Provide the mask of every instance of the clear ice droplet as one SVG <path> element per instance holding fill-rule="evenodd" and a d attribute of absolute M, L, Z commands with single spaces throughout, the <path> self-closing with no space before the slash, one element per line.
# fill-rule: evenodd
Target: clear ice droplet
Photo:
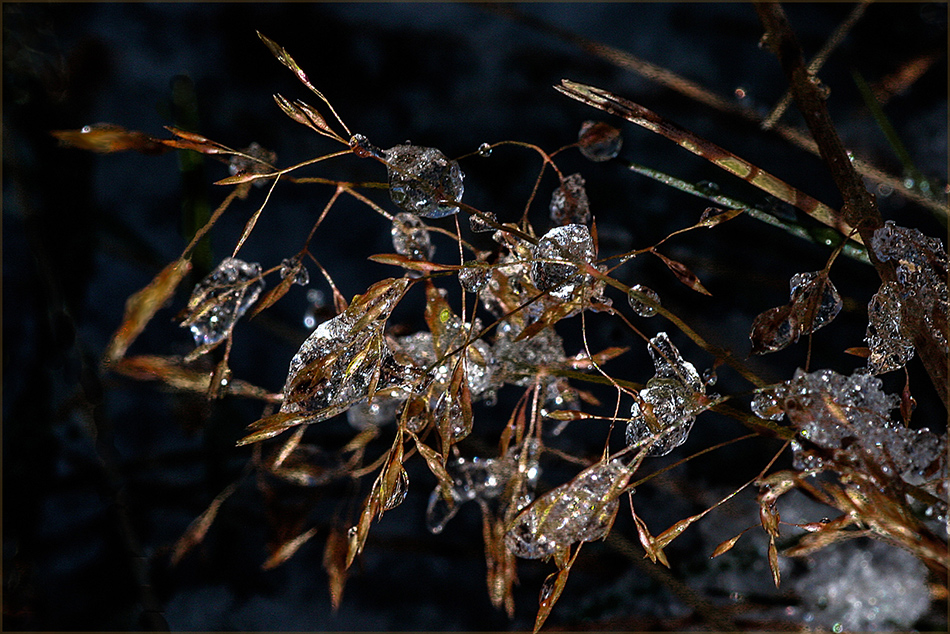
<path fill-rule="evenodd" d="M 464 191 L 463 180 L 464 176 L 457 162 L 449 159 L 438 149 L 409 145 L 398 145 L 383 152 L 388 166 L 390 195 L 393 202 L 405 211 L 420 216 L 431 218 L 437 218 L 458 213 L 459 207 L 453 203 L 461 200 Z"/>
<path fill-rule="evenodd" d="M 463 263 L 463 268 L 459 269 L 458 274 L 458 279 L 462 287 L 467 291 L 473 293 L 477 293 L 487 286 L 491 276 L 491 268 L 477 261 L 471 260 Z"/>
<path fill-rule="evenodd" d="M 298 261 L 290 258 L 281 261 L 280 275 L 281 279 L 286 279 L 289 275 L 294 274 L 294 279 L 293 284 L 303 286 L 307 286 L 310 281 L 309 272 L 306 267 L 302 264 L 297 268 Z"/>
<path fill-rule="evenodd" d="M 394 249 L 398 254 L 403 255 L 414 261 L 431 261 L 435 250 L 433 246 L 425 223 L 417 216 L 406 212 L 402 212 L 393 217 L 391 233 Z"/>
<path fill-rule="evenodd" d="M 578 139 L 578 147 L 582 154 L 588 159 L 595 162 L 603 162 L 614 158 L 618 155 L 622 145 L 622 138 L 620 130 L 604 122 L 585 121 L 580 128 Z"/>
<path fill-rule="evenodd" d="M 561 300 L 569 299 L 577 287 L 585 284 L 591 277 L 580 271 L 576 265 L 555 262 L 551 260 L 569 261 L 590 264 L 594 257 L 594 247 L 590 232 L 587 226 L 580 224 L 569 224 L 562 226 L 554 227 L 543 236 L 533 250 L 534 261 L 531 268 L 532 281 L 539 290 L 548 291 L 551 296 Z"/>
<path fill-rule="evenodd" d="M 631 287 L 628 296 L 628 302 L 635 313 L 640 316 L 647 318 L 655 316 L 657 312 L 656 308 L 644 302 L 642 298 L 646 298 L 660 305 L 660 299 L 657 293 L 653 290 L 643 285 L 638 284 Z"/>
<path fill-rule="evenodd" d="M 489 157 L 492 152 L 492 148 L 489 143 L 485 142 L 480 145 L 478 149 L 478 154 L 482 157 Z"/>

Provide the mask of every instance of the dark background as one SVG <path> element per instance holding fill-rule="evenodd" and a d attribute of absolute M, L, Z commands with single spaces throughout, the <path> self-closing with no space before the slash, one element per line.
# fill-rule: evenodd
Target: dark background
<path fill-rule="evenodd" d="M 342 499 L 367 494 L 350 486 L 316 492 L 288 489 L 279 503 L 322 531 L 282 568 L 261 572 L 275 508 L 247 479 L 224 507 L 206 540 L 173 569 L 168 562 L 171 545 L 215 496 L 238 477 L 252 450 L 233 446 L 261 406 L 230 398 L 216 404 L 98 372 L 98 360 L 122 316 L 124 301 L 183 251 L 182 200 L 217 205 L 227 192 L 209 183 L 227 175 L 226 166 L 205 160 L 197 176 L 184 173 L 174 152 L 154 158 L 133 153 L 101 156 L 59 146 L 48 132 L 105 121 L 162 137 L 164 126 L 188 121 L 209 138 L 239 149 L 255 142 L 277 152 L 282 167 L 338 148 L 283 116 L 270 95 L 317 101 L 258 41 L 257 29 L 287 48 L 352 129 L 384 148 L 409 140 L 460 157 L 486 142 L 514 139 L 552 150 L 574 141 L 584 119 L 608 119 L 550 88 L 565 77 L 624 95 L 750 160 L 835 207 L 841 202 L 821 161 L 739 119 L 701 105 L 490 8 L 460 4 L 3 4 L 3 522 L 4 630 L 138 629 L 166 620 L 171 629 L 344 630 L 494 630 L 531 627 L 540 583 L 554 565 L 521 561 L 515 620 L 510 621 L 487 601 L 478 509 L 465 507 L 439 537 L 425 531 L 423 509 L 435 481 L 420 464 L 411 467 L 408 500 L 378 523 L 350 577 L 340 612 L 331 614 L 321 546 L 332 517 L 355 513 Z M 762 32 L 751 4 L 530 4 L 516 9 L 579 35 L 628 51 L 729 97 L 741 86 L 747 104 L 765 115 L 785 90 L 777 59 L 757 45 Z M 854 88 L 853 69 L 873 83 L 915 57 L 937 50 L 943 55 L 912 87 L 885 107 L 917 167 L 947 182 L 946 4 L 874 4 L 820 75 L 831 89 L 829 107 L 847 147 L 895 175 L 902 168 Z M 714 297 L 703 297 L 681 286 L 658 261 L 639 258 L 616 273 L 623 282 L 645 284 L 659 291 L 664 304 L 713 342 L 748 357 L 748 329 L 754 315 L 787 301 L 790 276 L 823 268 L 829 251 L 744 216 L 717 229 L 675 237 L 663 251 L 694 270 Z M 548 625 L 568 628 L 685 629 L 703 622 L 683 594 L 601 543 L 586 548 Z M 592 164 L 570 150 L 557 160 L 564 173 L 583 172 L 598 225 L 601 255 L 642 247 L 698 220 L 705 202 L 629 172 L 617 163 Z M 637 510 L 656 534 L 754 476 L 780 445 L 762 438 L 698 459 L 637 491 Z M 387 222 L 361 205 L 342 200 L 332 211 L 310 247 L 348 298 L 396 270 L 365 261 L 366 255 L 392 251 Z M 304 337 L 305 291 L 295 287 L 274 309 L 237 329 L 231 363 L 236 376 L 277 391 L 291 357 Z M 464 158 L 465 201 L 508 222 L 521 214 L 541 165 L 535 153 L 501 147 L 488 158 Z M 269 267 L 297 251 L 332 191 L 323 185 L 279 186 L 241 256 Z M 833 324 L 815 336 L 811 366 L 849 373 L 861 363 L 841 350 L 863 344 L 867 302 L 879 283 L 870 267 L 841 258 L 831 273 L 846 306 Z M 689 531 L 669 549 L 673 575 L 713 602 L 729 595 L 706 558 L 716 543 L 757 522 L 754 505 L 707 519 L 713 528 Z M 611 120 L 624 130 L 623 157 L 692 181 L 710 180 L 751 204 L 768 204 L 762 194 L 653 133 Z M 634 346 L 607 370 L 641 383 L 654 373 L 644 347 L 617 320 L 595 314 L 586 321 L 591 347 Z M 793 590 L 771 591 L 764 550 L 752 548 L 739 582 L 760 590 L 757 627 L 797 618 Z M 852 8 L 847 4 L 788 5 L 786 10 L 808 56 L 814 53 Z M 188 297 L 185 283 L 171 306 L 160 312 L 130 353 L 186 354 L 193 345 L 188 332 L 171 321 Z M 246 220 L 263 200 L 257 189 L 248 201 L 235 204 L 212 234 L 213 264 L 229 254 Z M 737 422 L 704 414 L 684 447 L 652 464 L 658 466 L 744 431 Z M 878 193 L 884 216 L 938 237 L 947 233 L 927 212 L 896 194 Z M 910 366 L 919 424 L 942 430 L 946 415 L 916 359 Z M 348 157 L 308 169 L 307 174 L 350 180 L 383 180 L 379 164 Z M 748 363 L 767 380 L 783 380 L 805 363 L 806 343 Z M 590 457 L 604 444 L 605 426 L 573 424 L 557 448 Z M 516 393 L 503 392 L 497 408 L 479 410 L 476 431 L 490 447 Z M 650 336 L 663 328 L 700 371 L 714 360 L 658 319 L 635 322 Z M 308 431 L 308 441 L 329 446 L 353 434 L 344 421 L 332 421 Z M 421 295 L 409 295 L 393 321 L 412 331 L 421 329 Z M 548 170 L 531 211 L 538 230 L 546 230 L 546 205 L 557 181 Z M 750 388 L 731 371 L 720 370 L 719 393 L 742 393 Z M 580 348 L 578 318 L 559 325 L 569 355 Z M 569 478 L 571 471 L 555 462 L 543 473 L 548 488 Z M 437 239 L 437 261 L 454 262 L 455 246 Z M 621 512 L 616 531 L 635 542 L 628 512 Z M 886 390 L 899 392 L 904 376 L 893 372 Z M 181 107 L 181 95 L 194 95 L 196 110 Z M 801 125 L 793 106 L 783 121 Z M 311 266 L 314 287 L 328 289 Z"/>

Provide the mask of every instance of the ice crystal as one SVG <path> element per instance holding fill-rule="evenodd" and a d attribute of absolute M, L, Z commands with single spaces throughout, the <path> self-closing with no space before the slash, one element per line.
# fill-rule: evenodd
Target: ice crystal
<path fill-rule="evenodd" d="M 489 220 L 496 223 L 498 222 L 496 215 L 491 212 L 482 212 L 481 215 L 473 213 L 469 216 L 470 227 L 473 232 L 480 233 L 495 231 L 494 227 L 485 220 Z"/>
<path fill-rule="evenodd" d="M 542 291 L 548 291 L 551 296 L 561 300 L 569 299 L 576 289 L 589 281 L 590 277 L 579 270 L 576 265 L 552 261 L 569 261 L 590 264 L 594 257 L 594 245 L 588 228 L 581 224 L 570 224 L 556 227 L 547 232 L 535 246 L 533 255 L 536 260 L 532 263 L 531 272 L 532 280 L 537 288 Z"/>
<path fill-rule="evenodd" d="M 565 356 L 562 338 L 551 328 L 544 329 L 532 337 L 516 340 L 522 329 L 507 321 L 502 321 L 497 328 L 497 337 L 492 350 L 495 361 L 495 370 L 498 380 L 522 386 L 530 385 L 542 367 L 559 364 Z"/>
<path fill-rule="evenodd" d="M 196 285 L 188 304 L 188 315 L 181 325 L 190 329 L 197 345 L 213 345 L 224 339 L 233 328 L 236 322 L 258 298 L 265 285 L 261 275 L 262 269 L 259 263 L 249 263 L 236 258 L 226 258 L 207 276 Z"/>
<path fill-rule="evenodd" d="M 623 461 L 616 459 L 608 462 L 600 462 L 584 471 L 571 481 L 552 490 L 538 499 L 518 515 L 505 537 L 505 543 L 509 550 L 518 557 L 533 559 L 545 558 L 579 541 L 594 541 L 606 535 L 612 523 L 619 505 L 619 497 L 631 473 Z"/>
<path fill-rule="evenodd" d="M 780 350 L 797 341 L 802 334 L 810 334 L 830 323 L 840 311 L 842 307 L 842 301 L 833 283 L 819 272 L 807 272 L 794 275 L 790 281 L 790 302 L 786 305 L 770 309 L 757 316 L 753 322 L 750 336 L 753 354 L 761 354 Z"/>
<path fill-rule="evenodd" d="M 391 230 L 393 245 L 396 252 L 416 261 L 430 261 L 434 254 L 435 249 L 431 242 L 426 225 L 415 215 L 403 212 L 394 216 Z"/>
<path fill-rule="evenodd" d="M 631 307 L 636 314 L 642 317 L 648 318 L 657 315 L 657 309 L 653 306 L 649 305 L 643 301 L 643 297 L 650 300 L 657 304 L 660 304 L 660 299 L 657 293 L 653 290 L 643 285 L 638 284 L 631 287 L 628 296 L 628 301 Z"/>
<path fill-rule="evenodd" d="M 494 357 L 490 346 L 481 339 L 472 340 L 465 345 L 472 330 L 469 324 L 464 323 L 457 316 L 453 315 L 443 324 L 443 344 L 446 354 L 464 346 L 466 378 L 472 397 L 477 398 L 487 391 L 493 384 Z M 448 388 L 452 375 L 459 360 L 459 353 L 440 358 L 435 347 L 432 334 L 428 332 L 421 332 L 396 339 L 397 352 L 407 358 L 416 368 L 425 369 L 441 390 Z M 474 331 L 480 330 L 482 324 L 476 319 Z"/>
<path fill-rule="evenodd" d="M 405 211 L 422 217 L 437 218 L 458 213 L 459 207 L 454 203 L 460 201 L 464 191 L 463 174 L 456 161 L 449 160 L 442 152 L 436 149 L 411 145 L 398 145 L 383 152 L 388 165 L 390 196 L 394 203 Z"/>
<path fill-rule="evenodd" d="M 595 162 L 603 162 L 612 159 L 618 155 L 622 145 L 622 137 L 619 129 L 603 122 L 585 121 L 580 128 L 578 139 L 578 146 L 582 154 L 588 159 Z"/>
<path fill-rule="evenodd" d="M 551 223 L 555 226 L 578 224 L 585 225 L 589 223 L 591 218 L 588 198 L 585 187 L 585 180 L 578 172 L 564 178 L 558 188 L 554 192 L 549 207 Z"/>
<path fill-rule="evenodd" d="M 637 447 L 652 442 L 647 455 L 656 456 L 666 455 L 686 440 L 698 413 L 697 396 L 705 393 L 705 384 L 692 364 L 684 360 L 665 332 L 661 332 L 651 340 L 648 349 L 654 362 L 656 374 L 639 393 L 641 401 L 653 414 L 645 412 L 640 403 L 635 401 L 631 408 L 631 418 L 626 429 L 626 441 L 629 446 Z"/>
<path fill-rule="evenodd" d="M 473 293 L 477 293 L 488 285 L 491 274 L 491 269 L 485 265 L 476 261 L 471 260 L 463 263 L 463 267 L 458 271 L 458 279 L 461 286 L 467 291 Z"/>

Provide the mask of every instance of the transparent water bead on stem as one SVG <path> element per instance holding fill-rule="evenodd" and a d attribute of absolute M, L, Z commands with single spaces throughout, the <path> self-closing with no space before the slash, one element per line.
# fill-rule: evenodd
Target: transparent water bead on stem
<path fill-rule="evenodd" d="M 561 300 L 569 299 L 576 289 L 589 281 L 591 277 L 580 271 L 576 265 L 556 262 L 552 260 L 569 261 L 590 264 L 594 257 L 594 246 L 588 227 L 581 224 L 570 224 L 553 228 L 545 234 L 534 247 L 531 274 L 532 281 L 539 290 L 548 291 L 551 296 Z"/>
<path fill-rule="evenodd" d="M 492 147 L 489 143 L 485 142 L 479 145 L 478 152 L 479 156 L 484 157 L 489 157 L 492 152 Z"/>
<path fill-rule="evenodd" d="M 431 242 L 427 227 L 418 216 L 409 213 L 403 212 L 395 215 L 393 219 L 391 232 L 394 249 L 399 254 L 416 261 L 430 261 L 434 255 L 435 249 Z"/>
<path fill-rule="evenodd" d="M 181 325 L 190 329 L 197 346 L 216 344 L 225 338 L 233 328 L 236 322 L 258 298 L 265 285 L 261 277 L 262 267 L 257 263 L 249 263 L 236 258 L 226 258 L 207 276 L 196 285 L 188 303 L 188 315 L 183 321 Z"/>
<path fill-rule="evenodd" d="M 619 497 L 630 476 L 630 471 L 623 461 L 615 459 L 608 462 L 600 462 L 585 470 L 571 481 L 550 491 L 536 500 L 516 517 L 505 537 L 505 543 L 510 552 L 519 557 L 531 559 L 546 558 L 576 542 L 597 540 L 608 532 L 619 506 Z"/>
<path fill-rule="evenodd" d="M 896 281 L 883 282 L 880 288 L 868 304 L 868 325 L 865 338 L 869 348 L 868 368 L 872 374 L 881 374 L 902 368 L 914 356 L 915 350 L 913 344 L 903 330 L 902 301 L 900 295 L 900 286 Z"/>
<path fill-rule="evenodd" d="M 576 224 L 585 225 L 590 223 L 591 217 L 588 198 L 585 187 L 585 180 L 578 172 L 563 178 L 558 188 L 553 192 L 549 208 L 551 223 L 556 226 Z"/>
<path fill-rule="evenodd" d="M 631 287 L 628 296 L 628 302 L 635 313 L 640 316 L 647 318 L 657 315 L 657 309 L 643 301 L 645 299 L 650 300 L 659 306 L 660 299 L 657 293 L 653 290 L 643 285 L 638 284 Z"/>
<path fill-rule="evenodd" d="M 392 201 L 404 211 L 423 217 L 437 218 L 458 213 L 459 207 L 454 203 L 460 201 L 464 192 L 463 180 L 464 176 L 457 162 L 449 159 L 438 149 L 409 145 L 398 145 L 383 152 L 388 168 L 390 194 Z"/>
<path fill-rule="evenodd" d="M 294 276 L 293 284 L 303 286 L 307 286 L 310 281 L 309 272 L 305 266 L 296 259 L 287 258 L 282 260 L 279 274 L 282 280 L 293 274 Z"/>
<path fill-rule="evenodd" d="M 595 162 L 603 162 L 614 158 L 618 155 L 622 145 L 621 130 L 605 123 L 588 120 L 583 123 L 580 129 L 578 137 L 578 146 L 581 153 L 588 159 Z"/>

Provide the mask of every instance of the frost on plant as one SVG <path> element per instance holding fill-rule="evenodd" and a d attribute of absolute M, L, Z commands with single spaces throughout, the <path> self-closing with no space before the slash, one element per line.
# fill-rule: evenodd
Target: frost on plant
<path fill-rule="evenodd" d="M 868 324 L 866 338 L 869 348 L 868 368 L 872 374 L 881 374 L 902 368 L 914 355 L 914 347 L 904 329 L 900 283 L 891 281 L 882 284 L 879 290 L 872 298 L 868 306 Z"/>
<path fill-rule="evenodd" d="M 849 376 L 843 376 L 830 370 L 824 370 L 808 373 L 798 370 L 793 379 L 757 395 L 752 407 L 761 417 L 778 418 L 785 413 L 804 441 L 793 441 L 794 467 L 801 470 L 825 468 L 827 459 L 841 454 L 858 463 L 867 459 L 877 465 L 885 475 L 890 474 L 917 483 L 925 473 L 929 473 L 946 452 L 946 437 L 938 437 L 927 429 L 912 430 L 892 419 L 891 412 L 900 406 L 900 397 L 883 393 L 881 380 L 860 370 Z M 808 451 L 809 446 L 815 446 L 824 452 Z"/>
<path fill-rule="evenodd" d="M 187 315 L 180 326 L 190 328 L 197 346 L 209 346 L 219 343 L 230 333 L 237 321 L 258 298 L 265 284 L 261 276 L 261 266 L 256 263 L 248 263 L 236 258 L 225 258 L 217 268 L 195 286 L 187 307 Z"/>
<path fill-rule="evenodd" d="M 927 586 L 927 570 L 923 563 L 905 550 L 876 541 L 870 541 L 864 547 L 857 540 L 829 546 L 813 561 L 809 571 L 796 582 L 795 589 L 801 597 L 805 621 L 820 628 L 836 631 L 909 631 L 930 606 L 930 593 Z"/>
<path fill-rule="evenodd" d="M 390 195 L 393 202 L 405 211 L 422 217 L 437 218 L 458 213 L 459 209 L 456 203 L 461 200 L 464 191 L 463 180 L 464 176 L 457 162 L 449 159 L 438 149 L 409 145 L 399 145 L 382 152 L 388 166 Z"/>
<path fill-rule="evenodd" d="M 633 448 L 652 442 L 647 455 L 656 456 L 666 455 L 685 442 L 694 423 L 696 415 L 703 407 L 699 397 L 705 395 L 705 385 L 692 363 L 684 360 L 665 332 L 661 332 L 651 340 L 648 348 L 656 369 L 656 374 L 638 394 L 642 403 L 634 401 L 631 410 L 631 418 L 626 429 L 626 443 Z"/>

